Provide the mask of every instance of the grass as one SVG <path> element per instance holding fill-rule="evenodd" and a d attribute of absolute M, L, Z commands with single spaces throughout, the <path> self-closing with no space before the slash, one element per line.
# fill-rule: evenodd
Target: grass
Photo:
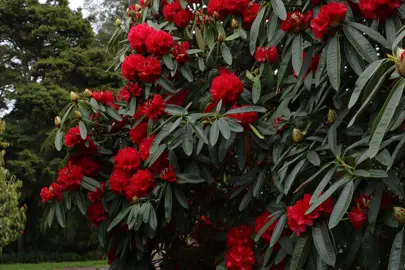
<path fill-rule="evenodd" d="M 100 260 L 98 261 L 92 261 L 76 262 L 72 262 L 50 263 L 28 264 L 6 264 L 0 265 L 0 270 L 46 270 L 59 269 L 75 267 L 106 267 L 108 263 L 104 260 Z"/>

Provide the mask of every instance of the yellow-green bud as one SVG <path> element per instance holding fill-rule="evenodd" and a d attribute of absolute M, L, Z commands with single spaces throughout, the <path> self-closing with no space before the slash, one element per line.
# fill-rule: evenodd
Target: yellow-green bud
<path fill-rule="evenodd" d="M 132 204 L 138 204 L 139 202 L 139 198 L 136 196 L 135 195 L 132 199 Z"/>
<path fill-rule="evenodd" d="M 292 132 L 292 140 L 296 143 L 301 142 L 304 138 L 305 132 L 302 131 L 297 128 L 294 128 Z"/>
<path fill-rule="evenodd" d="M 71 91 L 70 96 L 72 102 L 77 102 L 79 98 L 79 97 L 75 92 Z"/>
<path fill-rule="evenodd" d="M 84 96 L 91 97 L 92 95 L 92 91 L 89 89 L 85 89 L 84 94 L 86 95 Z"/>
<path fill-rule="evenodd" d="M 217 41 L 218 39 L 218 43 L 219 41 L 220 43 L 224 41 L 224 37 L 220 32 L 218 35 Z"/>
<path fill-rule="evenodd" d="M 335 122 L 337 118 L 337 114 L 336 111 L 335 111 L 331 109 L 330 109 L 328 113 L 328 121 L 329 123 L 333 123 Z"/>
<path fill-rule="evenodd" d="M 235 28 L 239 28 L 239 23 L 236 19 L 232 19 L 231 26 L 232 24 L 232 28 L 237 29 Z"/>
<path fill-rule="evenodd" d="M 405 50 L 401 48 L 398 48 L 396 52 L 396 58 L 395 62 L 396 68 L 397 73 L 401 75 L 403 77 L 405 77 Z"/>
<path fill-rule="evenodd" d="M 402 224 L 405 224 L 405 209 L 401 207 L 394 207 L 394 215 L 398 222 Z"/>
<path fill-rule="evenodd" d="M 55 117 L 54 121 L 55 127 L 59 128 L 61 124 L 61 119 L 58 115 L 57 117 Z"/>
<path fill-rule="evenodd" d="M 79 120 L 81 120 L 82 116 L 81 112 L 76 110 L 75 109 L 74 114 L 75 118 Z"/>
<path fill-rule="evenodd" d="M 115 25 L 116 27 L 120 27 L 122 22 L 121 21 L 120 19 L 116 19 Z"/>

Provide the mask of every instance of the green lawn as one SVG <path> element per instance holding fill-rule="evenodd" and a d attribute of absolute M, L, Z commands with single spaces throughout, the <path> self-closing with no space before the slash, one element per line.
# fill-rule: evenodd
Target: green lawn
<path fill-rule="evenodd" d="M 75 262 L 71 262 L 51 263 L 29 264 L 6 264 L 0 265 L 0 270 L 51 270 L 57 268 L 80 267 L 107 267 L 107 263 L 104 259 L 99 261 L 95 261 Z"/>

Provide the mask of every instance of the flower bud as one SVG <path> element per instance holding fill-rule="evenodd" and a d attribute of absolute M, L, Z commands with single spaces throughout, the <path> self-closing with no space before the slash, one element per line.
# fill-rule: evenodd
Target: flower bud
<path fill-rule="evenodd" d="M 72 102 L 77 102 L 79 98 L 77 94 L 75 92 L 71 91 L 70 96 Z"/>
<path fill-rule="evenodd" d="M 91 90 L 86 88 L 84 92 L 85 96 L 90 97 L 92 96 L 92 91 Z"/>
<path fill-rule="evenodd" d="M 401 207 L 394 207 L 394 215 L 398 222 L 402 224 L 405 224 L 405 209 Z"/>
<path fill-rule="evenodd" d="M 260 73 L 260 69 L 258 68 L 256 69 L 251 73 L 256 76 L 257 75 Z"/>
<path fill-rule="evenodd" d="M 222 43 L 224 41 L 224 37 L 220 32 L 218 35 L 217 41 L 218 39 L 218 42 Z"/>
<path fill-rule="evenodd" d="M 337 115 L 336 111 L 335 111 L 331 109 L 328 112 L 328 122 L 330 123 L 334 123 L 336 121 Z"/>
<path fill-rule="evenodd" d="M 401 75 L 403 77 L 405 77 L 405 50 L 401 48 L 398 48 L 396 52 L 396 57 L 395 61 L 396 69 L 397 73 Z"/>
<path fill-rule="evenodd" d="M 135 195 L 132 199 L 132 203 L 134 204 L 138 204 L 139 202 L 139 198 L 136 196 Z"/>
<path fill-rule="evenodd" d="M 75 118 L 79 120 L 81 120 L 82 116 L 81 112 L 76 110 L 75 109 L 74 114 Z"/>
<path fill-rule="evenodd" d="M 239 28 L 239 23 L 236 19 L 232 19 L 231 26 L 232 24 L 232 28 L 237 29 L 235 28 Z"/>
<path fill-rule="evenodd" d="M 54 121 L 55 127 L 59 128 L 61 124 L 61 119 L 58 115 L 57 117 L 55 117 Z"/>
<path fill-rule="evenodd" d="M 135 10 L 138 11 L 142 10 L 142 6 L 138 4 L 135 4 Z"/>
<path fill-rule="evenodd" d="M 116 19 L 115 25 L 116 27 L 120 27 L 122 22 L 121 21 L 120 19 Z"/>
<path fill-rule="evenodd" d="M 216 20 L 219 20 L 220 18 L 219 14 L 216 10 L 213 14 L 213 18 Z"/>
<path fill-rule="evenodd" d="M 300 130 L 296 128 L 294 128 L 292 132 L 292 140 L 296 143 L 301 142 L 304 138 L 305 133 Z"/>

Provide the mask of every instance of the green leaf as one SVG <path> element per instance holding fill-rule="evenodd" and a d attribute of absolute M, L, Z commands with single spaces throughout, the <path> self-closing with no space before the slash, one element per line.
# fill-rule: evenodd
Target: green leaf
<path fill-rule="evenodd" d="M 208 144 L 208 139 L 205 133 L 202 129 L 198 124 L 192 124 L 192 127 L 194 131 L 199 138 L 201 140 L 206 144 Z"/>
<path fill-rule="evenodd" d="M 365 38 L 361 32 L 351 26 L 344 25 L 343 30 L 345 35 L 355 49 L 367 62 L 372 63 L 378 60 L 377 54 L 375 50 L 368 40 Z"/>
<path fill-rule="evenodd" d="M 384 182 L 386 185 L 390 190 L 392 192 L 399 197 L 402 198 L 404 197 L 404 190 L 401 183 L 396 174 L 394 171 L 389 171 L 388 173 L 388 177 L 384 178 Z"/>
<path fill-rule="evenodd" d="M 308 209 L 305 214 L 307 215 L 313 211 L 318 207 L 332 195 L 337 189 L 343 185 L 345 185 L 352 180 L 345 178 L 342 179 L 334 183 L 330 186 L 328 190 L 327 190 L 314 201 L 313 202 Z"/>
<path fill-rule="evenodd" d="M 405 269 L 405 227 L 402 227 L 401 231 L 398 232 L 395 237 L 392 246 L 390 254 L 388 269 L 388 270 L 392 270 Z"/>
<path fill-rule="evenodd" d="M 324 165 L 314 174 L 308 179 L 299 186 L 294 192 L 294 193 L 298 192 L 301 188 L 305 186 L 311 182 L 320 174 L 334 163 L 332 162 L 330 162 Z M 327 181 L 324 187 L 322 187 L 322 191 L 327 184 L 332 176 L 336 169 L 335 167 L 331 169 L 332 173 L 331 171 L 332 174 L 329 179 L 329 180 L 327 178 L 326 181 Z M 317 196 L 322 192 L 320 191 Z M 321 184 L 323 181 L 322 179 Z"/>
<path fill-rule="evenodd" d="M 323 261 L 324 261 L 329 265 L 333 267 L 335 266 L 336 260 L 336 254 L 331 240 L 329 235 L 329 231 L 324 222 L 316 222 L 314 226 L 312 228 L 312 234 L 315 246 L 317 250 Z"/>
<path fill-rule="evenodd" d="M 251 188 L 245 195 L 242 199 L 239 205 L 239 208 L 238 208 L 240 212 L 244 210 L 252 199 L 253 198 L 253 194 Z"/>
<path fill-rule="evenodd" d="M 255 105 L 258 102 L 261 95 L 261 87 L 260 76 L 256 76 L 253 81 L 252 90 L 252 100 Z"/>
<path fill-rule="evenodd" d="M 329 219 L 329 228 L 331 229 L 337 226 L 340 221 L 345 214 L 352 200 L 353 195 L 355 187 L 353 181 L 350 181 L 344 188 L 341 193 L 339 197 L 339 198 L 334 206 L 333 210 Z"/>
<path fill-rule="evenodd" d="M 126 218 L 128 214 L 131 209 L 131 204 L 130 206 L 120 211 L 114 219 L 110 224 L 107 229 L 107 231 L 110 231 L 117 225 L 125 218 Z"/>
<path fill-rule="evenodd" d="M 94 109 L 98 110 L 99 108 L 98 102 L 93 98 L 90 98 L 90 101 L 89 101 L 91 105 Z"/>
<path fill-rule="evenodd" d="M 257 198 L 259 197 L 260 193 L 260 191 L 264 183 L 265 177 L 266 179 L 267 168 L 262 168 L 257 179 L 254 184 L 253 189 L 253 196 Z"/>
<path fill-rule="evenodd" d="M 141 206 L 140 211 L 142 214 L 143 212 L 143 221 L 144 223 L 148 223 L 149 222 L 150 212 L 151 212 L 150 209 L 152 207 L 149 203 L 145 203 Z M 133 216 L 134 209 L 136 209 L 136 205 L 133 205 L 130 214 L 128 216 L 128 220 L 132 217 L 136 218 L 136 216 Z M 129 224 L 131 223 L 127 221 L 127 224 Z"/>
<path fill-rule="evenodd" d="M 278 17 L 282 20 L 286 20 L 287 16 L 287 14 L 286 9 L 282 0 L 271 0 L 271 2 L 274 12 L 277 16 Z"/>
<path fill-rule="evenodd" d="M 359 56 L 351 44 L 347 42 L 345 42 L 344 45 L 344 52 L 346 56 L 346 58 L 352 68 L 356 73 L 359 77 L 362 74 L 365 68 L 363 59 L 360 57 Z"/>
<path fill-rule="evenodd" d="M 174 70 L 174 62 L 172 58 L 171 58 L 169 54 L 167 54 L 162 57 L 163 59 L 163 61 L 167 68 L 171 69 L 169 70 Z"/>
<path fill-rule="evenodd" d="M 377 42 L 381 45 L 388 49 L 390 49 L 390 46 L 388 42 L 383 36 L 373 29 L 363 24 L 358 23 L 354 22 L 350 22 L 350 25 L 359 30 L 367 35 L 372 39 Z"/>
<path fill-rule="evenodd" d="M 333 152 L 335 156 L 339 156 L 339 153 L 337 151 L 337 128 L 333 126 L 328 130 L 328 145 L 329 149 Z"/>
<path fill-rule="evenodd" d="M 280 66 L 278 70 L 277 77 L 277 88 L 279 92 L 280 86 L 281 85 L 286 75 L 286 72 L 290 72 L 291 67 L 290 62 L 291 64 L 291 53 L 292 55 L 291 47 L 289 47 L 285 53 L 281 60 Z"/>
<path fill-rule="evenodd" d="M 184 153 L 188 156 L 190 156 L 192 154 L 194 146 L 194 140 L 192 134 L 192 129 L 190 125 L 188 123 L 185 127 L 184 125 L 183 131 L 182 146 Z"/>
<path fill-rule="evenodd" d="M 222 118 L 221 118 L 217 120 L 219 129 L 223 137 L 228 140 L 229 138 L 230 140 L 231 132 L 227 121 Z"/>
<path fill-rule="evenodd" d="M 212 125 L 210 129 L 209 136 L 210 145 L 214 147 L 217 142 L 219 137 L 219 124 L 217 119 Z"/>
<path fill-rule="evenodd" d="M 92 192 L 96 192 L 96 187 L 87 183 L 86 181 L 81 181 L 80 184 L 80 186 L 87 190 Z"/>
<path fill-rule="evenodd" d="M 246 107 L 241 107 L 233 109 L 230 110 L 225 113 L 225 115 L 234 114 L 244 113 L 249 112 L 258 112 L 263 113 L 267 112 L 267 109 L 263 107 L 259 106 L 244 106 Z"/>
<path fill-rule="evenodd" d="M 154 210 L 153 205 L 151 208 L 149 220 L 149 224 L 152 229 L 156 231 L 157 225 L 158 225 L 156 213 L 155 208 Z"/>
<path fill-rule="evenodd" d="M 204 59 L 202 58 L 198 58 L 198 64 L 200 71 L 204 72 L 203 71 L 205 70 L 205 66 Z"/>
<path fill-rule="evenodd" d="M 187 199 L 182 191 L 176 188 L 173 188 L 173 191 L 177 200 L 182 207 L 186 209 L 188 209 L 188 203 Z"/>
<path fill-rule="evenodd" d="M 49 211 L 47 217 L 47 221 L 48 227 L 52 227 L 51 226 L 53 222 L 54 216 L 55 216 L 56 206 L 59 203 L 55 201 L 54 201 L 52 202 L 51 203 L 49 207 Z"/>
<path fill-rule="evenodd" d="M 83 121 L 79 121 L 79 129 L 81 138 L 84 140 L 87 138 L 87 130 L 86 126 Z"/>
<path fill-rule="evenodd" d="M 214 50 L 213 49 L 215 46 L 215 37 L 213 31 L 212 32 L 211 28 L 206 28 L 204 32 L 205 36 L 205 38 L 207 41 L 208 46 L 210 50 Z"/>
<path fill-rule="evenodd" d="M 303 60 L 303 39 L 301 34 L 296 34 L 293 39 L 292 44 L 292 64 L 293 68 L 296 73 L 296 74 L 300 74 L 302 64 Z"/>
<path fill-rule="evenodd" d="M 255 236 L 254 240 L 256 243 L 260 239 L 264 232 L 266 232 L 269 227 L 275 222 L 276 222 L 279 217 L 285 213 L 281 210 L 279 210 L 271 214 L 267 219 L 267 221 L 263 226 L 258 232 Z"/>
<path fill-rule="evenodd" d="M 171 219 L 172 211 L 172 194 L 171 185 L 168 183 L 166 186 L 165 199 L 164 203 L 165 213 L 165 217 L 168 223 L 170 223 Z"/>
<path fill-rule="evenodd" d="M 306 159 L 302 159 L 302 160 L 298 162 L 285 181 L 284 192 L 285 195 L 287 195 L 291 187 L 295 180 L 297 175 L 300 171 L 305 163 Z"/>
<path fill-rule="evenodd" d="M 274 229 L 272 234 L 270 243 L 270 247 L 272 247 L 276 244 L 284 230 L 286 224 L 287 218 L 287 214 L 283 214 L 279 219 L 277 224 Z"/>
<path fill-rule="evenodd" d="M 203 50 L 197 49 L 189 49 L 188 51 L 187 49 L 187 54 L 190 55 L 199 53 L 203 52 Z"/>
<path fill-rule="evenodd" d="M 199 27 L 195 27 L 194 29 L 195 31 L 195 35 L 198 47 L 202 50 L 204 50 L 206 45 L 206 44 L 200 29 Z"/>
<path fill-rule="evenodd" d="M 221 50 L 222 56 L 224 60 L 228 65 L 232 65 L 232 55 L 229 48 L 228 47 L 224 41 L 221 45 Z"/>
<path fill-rule="evenodd" d="M 162 141 L 165 138 L 170 134 L 171 126 L 173 125 L 169 124 L 166 124 L 156 136 L 151 145 L 150 144 L 150 148 L 149 152 L 151 153 L 155 152 Z"/>
<path fill-rule="evenodd" d="M 75 202 L 79 210 L 84 216 L 86 213 L 86 202 L 84 197 L 82 193 L 80 192 L 76 192 L 75 194 L 74 192 Z"/>
<path fill-rule="evenodd" d="M 318 166 L 320 165 L 320 159 L 318 155 L 315 151 L 309 151 L 307 155 L 307 158 L 313 165 Z"/>
<path fill-rule="evenodd" d="M 266 7 L 262 7 L 256 17 L 251 27 L 250 31 L 249 42 L 249 46 L 251 55 L 254 55 L 254 53 L 256 49 L 257 40 L 259 35 L 260 29 L 263 19 L 264 15 L 266 11 Z"/>
<path fill-rule="evenodd" d="M 57 151 L 60 151 L 62 149 L 63 141 L 63 133 L 61 129 L 58 129 L 56 133 L 55 140 L 55 147 Z"/>
<path fill-rule="evenodd" d="M 228 35 L 225 39 L 225 41 L 229 41 L 234 40 L 240 37 L 241 36 L 239 31 L 235 31 L 234 33 L 229 36 Z"/>
<path fill-rule="evenodd" d="M 176 105 L 170 104 L 165 104 L 165 108 L 164 111 L 169 114 L 172 115 L 179 116 L 186 115 L 188 113 L 186 109 Z"/>
<path fill-rule="evenodd" d="M 405 36 L 405 29 L 403 26 L 397 35 L 396 33 L 396 37 L 392 44 L 392 51 L 395 51 L 396 46 L 402 41 Z"/>
<path fill-rule="evenodd" d="M 137 105 L 136 101 L 136 97 L 133 96 L 130 101 L 129 104 L 129 109 L 128 107 L 127 115 L 132 117 L 135 114 Z"/>
<path fill-rule="evenodd" d="M 63 209 L 63 206 L 61 202 L 56 202 L 55 210 L 56 218 L 59 224 L 62 228 L 65 228 L 65 213 Z"/>
<path fill-rule="evenodd" d="M 234 132 L 239 133 L 244 131 L 244 129 L 241 125 L 237 123 L 233 120 L 229 120 L 227 119 L 230 130 Z"/>
<path fill-rule="evenodd" d="M 96 188 L 100 188 L 100 183 L 96 180 L 92 178 L 85 176 L 83 176 L 82 181 L 83 182 L 84 182 Z"/>
<path fill-rule="evenodd" d="M 369 157 L 372 158 L 376 156 L 380 149 L 380 146 L 390 122 L 398 105 L 404 89 L 404 81 L 400 80 L 394 87 L 391 91 L 378 115 L 374 121 L 373 125 L 373 129 L 370 142 L 369 151 Z"/>
<path fill-rule="evenodd" d="M 122 118 L 120 114 L 118 114 L 116 110 L 109 106 L 106 106 L 106 111 L 108 115 L 112 118 L 117 121 L 122 121 Z"/>
<path fill-rule="evenodd" d="M 177 176 L 177 180 L 176 183 L 179 184 L 187 184 L 185 183 L 193 184 L 202 183 L 206 181 L 202 178 L 198 176 L 190 174 L 177 173 L 176 176 Z"/>
<path fill-rule="evenodd" d="M 369 224 L 374 226 L 376 222 L 377 217 L 380 211 L 380 209 L 381 201 L 385 186 L 384 186 L 383 182 L 379 182 L 373 195 L 371 199 L 370 208 L 368 214 L 368 222 Z"/>
<path fill-rule="evenodd" d="M 276 30 L 280 29 L 278 28 L 279 24 L 278 25 L 279 19 L 276 15 L 275 17 L 274 11 L 270 16 L 270 20 L 268 24 L 267 25 L 267 41 L 270 42 L 273 38 L 275 35 Z"/>
<path fill-rule="evenodd" d="M 154 164 L 154 163 L 161 155 L 165 150 L 167 146 L 165 145 L 160 145 L 156 150 L 156 151 L 149 155 L 149 156 L 145 162 L 146 165 L 147 163 L 149 167 Z"/>
<path fill-rule="evenodd" d="M 174 93 L 178 92 L 176 90 L 168 79 L 163 76 L 159 76 L 161 77 L 157 80 L 157 84 L 161 85 L 164 89 L 168 91 L 169 92 Z"/>
<path fill-rule="evenodd" d="M 304 235 L 300 237 L 299 237 L 296 243 L 293 254 L 291 259 L 290 266 L 289 270 L 301 270 L 303 267 L 306 261 L 308 255 L 310 251 L 311 243 L 311 239 L 308 235 Z"/>
<path fill-rule="evenodd" d="M 341 72 L 340 74 L 341 63 L 340 46 L 339 39 L 338 35 L 334 35 L 336 36 L 331 37 L 328 44 L 327 56 L 326 58 L 327 72 L 329 79 L 330 82 L 333 88 L 337 91 L 339 90 L 340 86 L 340 78 Z"/>
<path fill-rule="evenodd" d="M 255 126 L 250 123 L 249 122 L 249 126 L 255 135 L 260 139 L 264 139 L 264 137 L 255 127 Z"/>
<path fill-rule="evenodd" d="M 267 248 L 264 256 L 263 267 L 267 267 L 270 261 L 270 258 L 272 254 L 273 249 L 269 244 L 268 248 Z"/>
<path fill-rule="evenodd" d="M 181 66 L 180 68 L 180 72 L 183 76 L 185 78 L 190 82 L 193 82 L 194 80 L 194 78 L 192 73 L 189 68 L 188 68 L 185 66 Z"/>

